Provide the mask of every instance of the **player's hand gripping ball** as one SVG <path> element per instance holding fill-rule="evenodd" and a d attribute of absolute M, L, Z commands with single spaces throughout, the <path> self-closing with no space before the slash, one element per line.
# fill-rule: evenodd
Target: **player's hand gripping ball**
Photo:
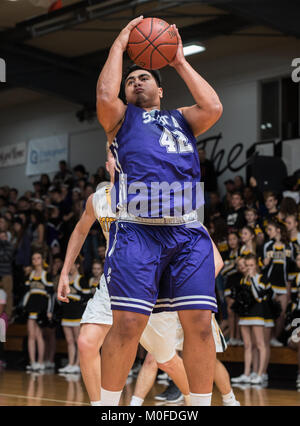
<path fill-rule="evenodd" d="M 127 52 L 132 61 L 139 66 L 146 69 L 159 69 L 164 67 L 173 61 L 177 53 L 178 41 L 177 35 L 175 29 L 164 20 L 157 18 L 144 18 L 138 25 L 134 27 L 130 34 L 127 48 Z"/>

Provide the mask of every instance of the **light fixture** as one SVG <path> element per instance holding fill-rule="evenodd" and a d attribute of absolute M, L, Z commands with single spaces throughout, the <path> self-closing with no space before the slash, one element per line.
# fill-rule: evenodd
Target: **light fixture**
<path fill-rule="evenodd" d="M 194 42 L 186 44 L 183 47 L 184 56 L 187 56 L 202 52 L 206 50 L 206 49 L 201 43 L 197 42 Z"/>

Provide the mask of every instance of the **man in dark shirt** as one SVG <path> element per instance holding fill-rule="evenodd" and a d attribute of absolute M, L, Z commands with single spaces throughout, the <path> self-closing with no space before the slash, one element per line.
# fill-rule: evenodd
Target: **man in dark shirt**
<path fill-rule="evenodd" d="M 242 228 L 246 223 L 245 217 L 244 214 L 243 199 L 241 193 L 237 192 L 233 192 L 231 196 L 231 208 L 228 213 L 227 216 L 227 220 L 228 230 L 229 232 L 234 231 L 236 231 Z"/>

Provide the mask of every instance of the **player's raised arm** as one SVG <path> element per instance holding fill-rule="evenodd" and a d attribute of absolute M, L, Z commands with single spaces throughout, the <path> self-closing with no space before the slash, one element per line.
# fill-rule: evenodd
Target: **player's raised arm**
<path fill-rule="evenodd" d="M 123 54 L 127 47 L 129 37 L 131 30 L 144 18 L 141 16 L 129 22 L 127 26 L 123 29 L 115 40 L 110 49 L 108 57 L 99 77 L 97 85 L 97 116 L 107 135 L 109 135 L 113 131 L 123 118 L 126 110 L 126 107 L 118 96 L 119 94 L 122 78 Z"/>
<path fill-rule="evenodd" d="M 61 273 L 58 286 L 57 295 L 58 300 L 68 303 L 69 285 L 69 278 L 68 276 L 71 268 L 79 254 L 82 247 L 86 238 L 91 227 L 95 221 L 95 217 L 93 209 L 92 200 L 93 194 L 87 199 L 86 207 L 83 213 L 74 230 L 71 235 L 68 245 L 63 267 Z"/>
<path fill-rule="evenodd" d="M 207 81 L 200 76 L 186 60 L 184 56 L 182 41 L 177 28 L 174 25 L 179 42 L 176 56 L 174 60 L 170 65 L 175 68 L 178 73 L 186 83 L 197 105 L 179 108 L 182 113 L 190 125 L 196 137 L 207 130 L 219 119 L 222 114 L 223 108 L 218 96 L 212 87 L 208 83 Z"/>

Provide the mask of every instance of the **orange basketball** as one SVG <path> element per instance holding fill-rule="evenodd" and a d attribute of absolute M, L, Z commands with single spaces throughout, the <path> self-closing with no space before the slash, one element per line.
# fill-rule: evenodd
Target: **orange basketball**
<path fill-rule="evenodd" d="M 147 69 L 160 69 L 172 62 L 176 55 L 178 43 L 177 35 L 173 28 L 164 20 L 157 18 L 145 18 L 131 31 L 127 48 L 128 55 L 135 64 Z"/>

